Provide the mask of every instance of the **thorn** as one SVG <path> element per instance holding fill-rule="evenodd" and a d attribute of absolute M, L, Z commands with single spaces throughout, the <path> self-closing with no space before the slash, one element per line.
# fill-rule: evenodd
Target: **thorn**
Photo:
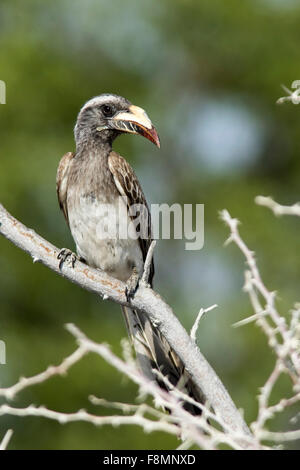
<path fill-rule="evenodd" d="M 284 84 L 281 84 L 281 88 L 287 93 L 290 95 L 292 95 L 292 91 L 287 88 Z"/>
<path fill-rule="evenodd" d="M 224 243 L 224 246 L 228 246 L 229 244 L 233 242 L 233 238 L 231 234 Z"/>

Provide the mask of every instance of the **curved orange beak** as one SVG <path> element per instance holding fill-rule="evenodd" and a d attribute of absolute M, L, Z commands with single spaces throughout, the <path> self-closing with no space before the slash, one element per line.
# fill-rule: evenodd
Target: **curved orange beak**
<path fill-rule="evenodd" d="M 132 104 L 128 109 L 128 111 L 122 111 L 118 113 L 109 121 L 111 126 L 112 127 L 122 132 L 130 133 L 134 134 L 141 135 L 149 140 L 153 143 L 160 149 L 160 142 L 159 137 L 155 128 L 146 113 L 143 109 Z"/>

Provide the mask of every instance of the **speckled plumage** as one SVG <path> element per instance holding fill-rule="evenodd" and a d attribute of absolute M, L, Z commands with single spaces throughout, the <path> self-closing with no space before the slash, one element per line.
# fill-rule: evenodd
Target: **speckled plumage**
<path fill-rule="evenodd" d="M 138 187 L 139 191 L 134 190 L 134 196 L 139 195 L 139 202 L 146 205 L 146 201 L 133 172 L 127 162 L 114 152 L 109 153 L 92 145 L 87 148 L 83 149 L 79 155 L 66 154 L 61 161 L 58 172 L 58 190 L 60 202 L 76 245 L 78 255 L 84 259 L 90 265 L 101 269 L 122 281 L 127 281 L 132 272 L 134 266 L 140 276 L 143 270 L 143 264 L 151 238 L 147 240 L 101 238 L 99 233 L 102 223 L 107 222 L 115 223 L 115 219 L 108 216 L 107 212 L 103 213 L 102 206 L 108 204 L 116 208 L 114 213 L 118 215 L 119 209 L 118 205 L 122 203 L 120 196 L 126 195 L 132 204 L 137 201 L 130 198 L 130 193 L 124 182 L 124 194 L 120 192 L 116 186 L 115 179 L 121 182 L 119 187 L 122 188 L 122 174 L 125 182 L 130 177 L 132 181 L 132 185 Z M 129 227 L 132 222 L 129 215 L 126 223 Z M 123 164 L 116 168 L 116 159 Z M 145 247 L 142 252 L 141 243 Z M 113 162 L 110 169 L 109 161 Z"/>
<path fill-rule="evenodd" d="M 159 140 L 157 134 L 145 112 L 122 97 L 106 94 L 95 98 L 86 103 L 79 112 L 75 128 L 76 153 L 65 153 L 61 160 L 57 172 L 57 191 L 59 203 L 75 241 L 78 255 L 86 261 L 89 265 L 103 270 L 112 276 L 124 281 L 128 280 L 134 268 L 140 278 L 151 241 L 151 217 L 142 189 L 134 172 L 126 160 L 111 149 L 113 141 L 121 132 L 141 134 L 159 146 Z M 160 333 L 150 322 L 145 314 L 124 307 L 123 310 L 129 334 L 133 341 L 139 363 L 144 374 L 165 388 L 164 384 L 153 374 L 153 367 L 161 371 L 172 384 L 186 391 L 196 400 L 202 401 L 201 393 L 195 386 L 180 360 Z M 143 237 L 123 239 L 117 236 L 104 238 L 100 236 L 104 226 L 114 227 L 116 221 L 111 214 L 105 215 L 103 211 L 103 204 L 116 209 L 120 202 L 120 196 L 125 198 L 120 215 L 117 209 L 117 225 L 125 224 L 136 233 L 132 215 L 128 209 L 134 204 L 142 205 L 146 209 L 140 223 Z M 196 415 L 200 410 L 186 403 L 186 408 Z M 115 114 L 109 117 L 105 116 L 106 111 L 105 106 L 111 107 Z M 149 281 L 151 285 L 154 273 L 154 265 L 152 260 Z"/>
<path fill-rule="evenodd" d="M 120 196 L 126 196 L 128 205 L 140 204 L 148 208 L 145 197 L 134 172 L 126 160 L 112 150 L 112 142 L 120 132 L 104 130 L 100 133 L 96 131 L 99 121 L 97 109 L 99 98 L 94 98 L 84 105 L 79 114 L 75 128 L 76 150 L 75 154 L 70 152 L 64 155 L 59 165 L 57 173 L 57 190 L 59 202 L 69 226 L 76 245 L 78 255 L 84 259 L 90 265 L 101 269 L 113 276 L 123 281 L 127 281 L 135 267 L 139 275 L 142 275 L 143 266 L 151 240 L 151 220 L 149 210 L 148 217 L 143 220 L 146 225 L 144 232 L 148 234 L 147 238 L 130 239 L 110 238 L 104 239 L 97 235 L 103 222 L 114 224 L 115 220 L 106 216 L 101 209 L 102 205 L 110 204 L 115 207 L 115 212 L 118 217 L 118 208 L 121 203 Z M 109 102 L 117 99 L 120 110 L 125 111 L 131 102 L 113 95 L 100 95 Z M 126 223 L 132 231 L 132 221 L 128 214 Z M 152 282 L 154 271 L 153 262 L 149 281 Z"/>

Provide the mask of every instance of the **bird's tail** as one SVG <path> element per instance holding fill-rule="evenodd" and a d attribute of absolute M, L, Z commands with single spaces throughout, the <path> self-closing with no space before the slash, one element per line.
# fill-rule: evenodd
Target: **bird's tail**
<path fill-rule="evenodd" d="M 166 340 L 156 328 L 151 323 L 145 314 L 123 306 L 122 309 L 129 334 L 135 350 L 138 363 L 141 370 L 146 377 L 158 383 L 161 388 L 168 389 L 167 385 L 152 371 L 157 369 L 161 374 L 165 376 L 172 385 L 188 395 L 196 401 L 200 403 L 204 403 L 204 397 L 202 393 L 194 383 L 191 377 L 185 369 L 184 365 L 180 359 L 170 346 Z M 184 408 L 191 413 L 196 415 L 201 413 L 200 408 L 187 401 L 184 404 Z"/>

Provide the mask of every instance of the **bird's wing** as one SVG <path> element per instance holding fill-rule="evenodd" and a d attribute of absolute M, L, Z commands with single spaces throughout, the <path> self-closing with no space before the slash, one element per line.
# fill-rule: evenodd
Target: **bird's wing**
<path fill-rule="evenodd" d="M 127 198 L 127 203 L 128 209 L 134 205 L 137 208 L 141 226 L 138 228 L 141 235 L 138 239 L 142 253 L 144 262 L 146 260 L 147 253 L 152 241 L 151 215 L 144 194 L 137 178 L 133 170 L 126 160 L 115 152 L 112 151 L 109 156 L 108 160 L 109 168 L 112 174 L 115 183 L 120 195 Z M 152 284 L 152 280 L 154 275 L 154 264 L 152 260 L 148 283 Z M 132 218 L 138 215 L 137 214 L 130 214 Z"/>
<path fill-rule="evenodd" d="M 164 337 L 156 327 L 152 325 L 148 317 L 143 313 L 126 307 L 122 307 L 129 334 L 132 339 L 135 348 L 138 361 L 143 372 L 149 379 L 157 381 L 162 388 L 168 388 L 165 383 L 161 380 L 153 373 L 153 369 L 159 371 L 162 375 L 166 376 L 170 383 L 186 393 L 191 397 L 200 403 L 204 401 L 202 393 L 194 384 L 184 365 L 180 359 L 172 349 Z M 133 170 L 124 158 L 114 152 L 111 152 L 108 159 L 109 167 L 114 179 L 117 188 L 121 196 L 126 196 L 128 207 L 134 204 L 142 204 L 148 209 L 145 197 L 137 178 Z M 149 237 L 144 239 L 139 238 L 139 241 L 143 255 L 144 261 L 152 240 L 151 233 L 151 216 L 149 211 L 147 217 L 144 222 L 147 226 Z M 187 402 L 183 406 L 193 414 L 200 414 L 200 409 Z M 151 283 L 154 272 L 153 261 L 149 281 Z"/>
<path fill-rule="evenodd" d="M 62 211 L 68 224 L 69 224 L 68 216 L 67 199 L 68 176 L 71 163 L 73 158 L 75 154 L 73 152 L 69 152 L 64 155 L 60 161 L 57 171 L 56 180 L 56 187 L 59 204 Z"/>

